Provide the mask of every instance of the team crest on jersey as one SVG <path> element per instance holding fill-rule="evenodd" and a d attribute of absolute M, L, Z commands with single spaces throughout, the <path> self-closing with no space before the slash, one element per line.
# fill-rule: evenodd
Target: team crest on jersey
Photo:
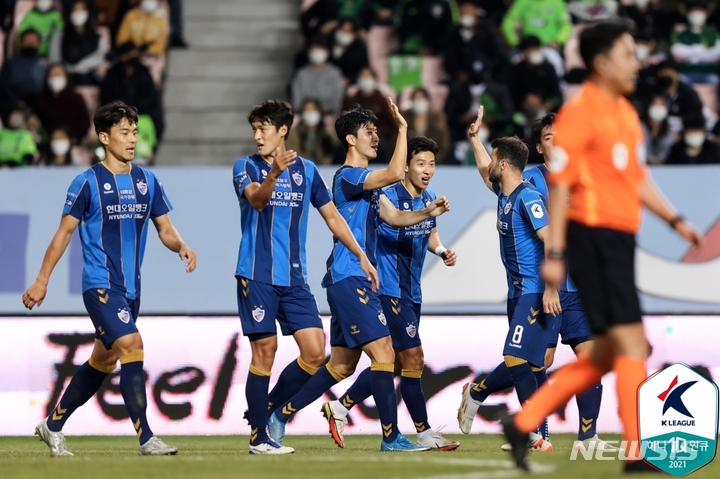
<path fill-rule="evenodd" d="M 378 318 L 380 322 L 384 325 L 387 325 L 386 317 L 382 311 L 379 311 Z"/>
<path fill-rule="evenodd" d="M 147 184 L 144 180 L 140 179 L 139 179 L 136 184 L 138 191 L 143 195 L 147 194 Z"/>
<path fill-rule="evenodd" d="M 123 308 L 118 311 L 117 315 L 120 320 L 125 324 L 129 323 L 130 319 L 130 315 L 127 309 Z"/>
<path fill-rule="evenodd" d="M 505 206 L 503 212 L 504 210 L 504 214 L 508 214 L 510 211 L 512 207 L 512 203 L 508 201 Z"/>
<path fill-rule="evenodd" d="M 260 307 L 256 307 L 252 312 L 253 318 L 254 318 L 256 322 L 261 322 L 264 318 L 265 314 L 265 310 Z"/>
<path fill-rule="evenodd" d="M 417 332 L 417 326 L 413 323 L 410 324 L 409 323 L 405 329 L 409 337 L 413 338 L 416 336 Z"/>
<path fill-rule="evenodd" d="M 299 186 L 301 186 L 303 182 L 303 178 L 302 174 L 298 171 L 297 171 L 292 174 L 292 178 L 295 183 Z"/>

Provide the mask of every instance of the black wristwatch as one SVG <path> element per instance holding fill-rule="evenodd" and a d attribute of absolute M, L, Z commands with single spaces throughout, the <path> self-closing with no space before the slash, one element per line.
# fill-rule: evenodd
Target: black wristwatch
<path fill-rule="evenodd" d="M 552 248 L 547 251 L 546 256 L 547 259 L 564 259 L 565 255 L 565 251 L 563 249 L 557 248 Z"/>
<path fill-rule="evenodd" d="M 670 220 L 668 222 L 669 226 L 675 230 L 677 226 L 680 222 L 684 222 L 685 220 L 684 216 L 678 214 Z"/>

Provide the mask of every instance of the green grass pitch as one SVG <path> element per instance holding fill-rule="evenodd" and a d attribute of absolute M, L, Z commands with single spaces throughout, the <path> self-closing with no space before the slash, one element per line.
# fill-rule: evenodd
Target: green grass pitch
<path fill-rule="evenodd" d="M 509 456 L 498 448 L 503 442 L 498 435 L 450 436 L 461 442 L 461 448 L 452 452 L 396 453 L 379 453 L 380 436 L 347 436 L 345 449 L 337 448 L 328 436 L 288 436 L 284 443 L 297 449 L 295 454 L 286 456 L 250 456 L 247 451 L 248 436 L 164 436 L 165 441 L 180 448 L 179 455 L 171 457 L 138 457 L 136 440 L 131 437 L 67 437 L 67 446 L 75 457 L 50 458 L 46 446 L 35 437 L 0 437 L 0 479 L 71 479 L 96 478 L 209 479 L 242 478 L 275 479 L 403 479 L 408 478 L 431 479 L 501 479 L 525 476 L 512 467 Z M 553 453 L 532 453 L 530 457 L 538 470 L 532 475 L 563 479 L 602 479 L 619 477 L 622 464 L 618 461 L 569 460 L 573 436 L 557 434 L 552 437 L 554 449 Z M 715 461 L 690 476 L 694 479 L 715 479 L 720 477 L 720 461 Z M 635 474 L 630 477 L 663 477 L 656 474 Z M 607 439 L 617 439 L 617 435 L 602 435 Z"/>

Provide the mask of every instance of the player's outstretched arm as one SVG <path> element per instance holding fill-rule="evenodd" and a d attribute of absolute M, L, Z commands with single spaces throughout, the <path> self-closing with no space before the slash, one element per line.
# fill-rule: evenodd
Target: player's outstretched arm
<path fill-rule="evenodd" d="M 64 253 L 71 240 L 73 233 L 79 224 L 79 220 L 73 216 L 64 213 L 61 219 L 60 225 L 47 249 L 38 275 L 35 281 L 23 294 L 22 299 L 24 306 L 30 310 L 35 306 L 40 306 L 45 298 L 50 277 L 57 263 Z"/>
<path fill-rule="evenodd" d="M 428 250 L 432 253 L 436 254 L 442 258 L 446 266 L 455 266 L 457 258 L 456 254 L 453 250 L 449 250 L 445 248 L 442 244 L 437 227 L 432 229 L 429 240 Z"/>
<path fill-rule="evenodd" d="M 484 182 L 489 189 L 494 192 L 493 186 L 489 179 L 489 167 L 491 160 L 490 156 L 478 136 L 478 133 L 482 124 L 484 109 L 483 105 L 478 107 L 476 120 L 471 124 L 468 130 L 468 135 L 478 170 Z"/>
<path fill-rule="evenodd" d="M 656 186 L 648 174 L 641 186 L 640 191 L 642 204 L 660 218 L 667 222 L 675 231 L 687 241 L 696 247 L 702 246 L 703 240 L 703 235 L 691 224 L 678 214 Z"/>
<path fill-rule="evenodd" d="M 377 272 L 357 242 L 345 219 L 341 216 L 333 202 L 330 202 L 317 209 L 325 221 L 328 227 L 335 237 L 352 253 L 360 260 L 361 267 L 367 278 L 371 283 L 372 291 L 377 292 L 379 285 L 379 277 Z"/>
<path fill-rule="evenodd" d="M 388 165 L 385 169 L 377 170 L 372 171 L 365 180 L 363 187 L 365 191 L 382 188 L 399 181 L 403 178 L 407 159 L 407 123 L 400 113 L 397 105 L 393 102 L 392 98 L 388 98 L 388 100 L 392 114 L 398 128 L 398 133 L 395 147 L 393 155 Z"/>
<path fill-rule="evenodd" d="M 270 200 L 278 178 L 289 166 L 295 163 L 298 154 L 293 150 L 286 150 L 283 154 L 278 147 L 274 154 L 272 167 L 266 178 L 260 183 L 255 182 L 251 183 L 245 188 L 243 193 L 254 209 L 258 211 L 262 211 Z"/>
<path fill-rule="evenodd" d="M 196 255 L 182 239 L 178 231 L 171 222 L 168 213 L 152 219 L 157 231 L 161 242 L 169 249 L 174 252 L 178 253 L 180 258 L 186 262 L 186 272 L 193 272 L 196 266 Z"/>
<path fill-rule="evenodd" d="M 379 200 L 380 206 L 380 219 L 391 226 L 397 228 L 409 226 L 417 224 L 430 217 L 437 217 L 449 211 L 449 201 L 444 197 L 438 198 L 432 202 L 425 208 L 421 210 L 411 211 L 399 211 L 386 196 L 381 195 Z"/>

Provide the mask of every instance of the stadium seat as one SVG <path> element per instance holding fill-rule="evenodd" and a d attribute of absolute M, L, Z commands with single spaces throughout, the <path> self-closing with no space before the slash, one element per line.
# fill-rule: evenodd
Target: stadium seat
<path fill-rule="evenodd" d="M 582 86 L 581 84 L 568 84 L 565 89 L 563 94 L 563 98 L 564 102 L 566 102 L 575 96 L 581 90 Z"/>
<path fill-rule="evenodd" d="M 166 55 L 156 56 L 143 55 L 141 58 L 141 63 L 147 67 L 158 89 L 162 89 L 162 79 L 165 68 L 166 62 Z"/>
<path fill-rule="evenodd" d="M 565 67 L 566 73 L 574 68 L 585 68 L 584 63 L 580 55 L 579 48 L 579 36 L 584 26 L 582 25 L 574 25 L 571 35 L 564 47 Z"/>
<path fill-rule="evenodd" d="M 446 77 L 446 73 L 444 69 L 442 56 L 423 56 L 422 73 L 422 82 L 424 86 L 440 84 Z"/>
<path fill-rule="evenodd" d="M 392 96 L 393 100 L 397 102 L 397 94 L 391 86 L 384 83 L 378 83 L 377 88 L 383 96 Z M 358 92 L 358 86 L 353 84 L 353 85 L 348 86 L 345 96 L 352 96 Z"/>
<path fill-rule="evenodd" d="M 387 55 L 398 47 L 398 42 L 392 27 L 388 26 L 372 26 L 368 32 L 368 55 L 371 68 L 376 72 L 377 78 L 379 83 L 387 83 L 388 79 L 387 68 Z"/>
<path fill-rule="evenodd" d="M 302 0 L 302 3 L 300 9 L 303 13 L 305 11 L 309 8 L 315 3 L 318 1 L 316 0 Z"/>
<path fill-rule="evenodd" d="M 710 115 L 712 119 L 716 121 L 718 119 L 717 106 L 717 86 L 708 84 L 693 84 L 693 88 L 698 94 L 705 108 L 703 113 L 707 116 Z"/>
<path fill-rule="evenodd" d="M 88 112 L 92 121 L 95 111 L 99 108 L 100 96 L 100 89 L 98 86 L 86 85 L 81 85 L 74 88 L 75 92 L 82 96 L 87 108 Z"/>

